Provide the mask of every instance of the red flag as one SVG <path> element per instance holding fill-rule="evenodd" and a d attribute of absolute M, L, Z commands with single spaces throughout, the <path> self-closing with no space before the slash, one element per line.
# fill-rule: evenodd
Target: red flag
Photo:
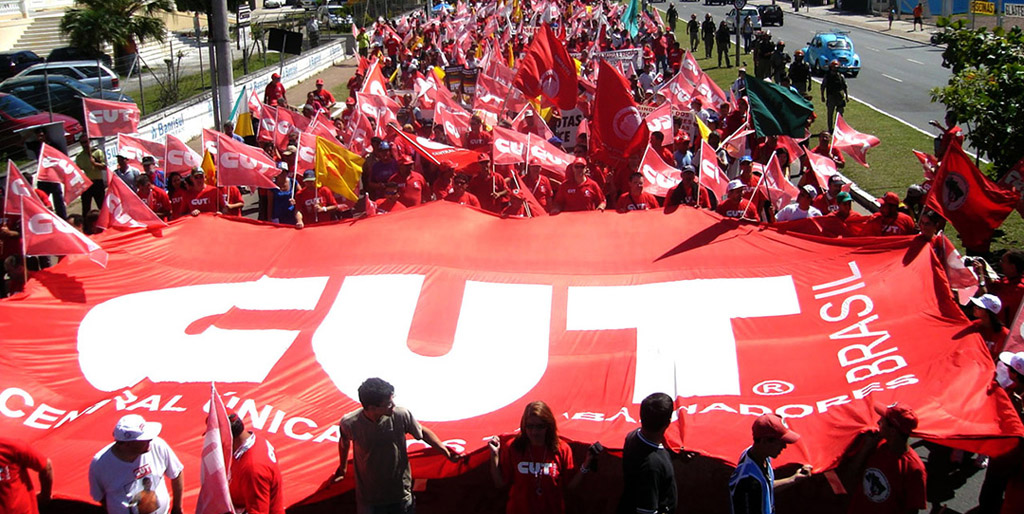
<path fill-rule="evenodd" d="M 528 135 L 513 130 L 500 127 L 494 127 L 492 134 L 493 138 L 492 145 L 492 156 L 494 164 L 503 165 L 516 164 L 524 161 L 526 157 L 526 149 L 529 143 Z"/>
<path fill-rule="evenodd" d="M 939 164 L 938 160 L 935 156 L 922 152 L 916 150 L 912 150 L 914 154 L 922 165 L 925 181 L 930 182 L 934 180 L 936 170 L 938 169 Z"/>
<path fill-rule="evenodd" d="M 1021 305 L 1016 313 L 1010 326 L 1010 332 L 1005 345 L 1004 351 L 1010 352 L 1014 353 L 1024 351 L 1024 315 L 1021 314 L 1024 312 L 1024 301 Z"/>
<path fill-rule="evenodd" d="M 3 213 L 6 215 L 17 215 L 21 213 L 21 204 L 20 199 L 23 197 L 33 197 L 35 192 L 30 182 L 26 180 L 13 161 L 9 160 L 5 191 L 6 191 Z"/>
<path fill-rule="evenodd" d="M 106 136 L 115 136 L 122 133 L 136 133 L 140 118 L 140 110 L 135 104 L 123 102 L 83 98 L 83 106 L 87 131 L 90 138 L 100 138 Z"/>
<path fill-rule="evenodd" d="M 809 150 L 805 154 L 809 161 L 811 170 L 815 175 L 818 185 L 819 190 L 827 190 L 828 178 L 837 173 L 837 169 L 835 163 L 831 158 Z"/>
<path fill-rule="evenodd" d="M 659 90 L 660 93 L 664 94 L 671 104 L 681 110 L 690 110 L 690 105 L 694 92 L 694 86 L 685 76 L 683 72 L 681 71 L 663 85 Z"/>
<path fill-rule="evenodd" d="M 866 167 L 870 166 L 866 163 L 866 154 L 868 149 L 880 145 L 880 140 L 875 136 L 858 132 L 846 123 L 841 114 L 837 113 L 837 117 L 833 132 L 832 141 L 832 146 L 848 155 L 857 162 Z"/>
<path fill-rule="evenodd" d="M 681 171 L 666 163 L 649 144 L 639 165 L 639 171 L 643 174 L 644 182 L 643 191 L 658 196 L 665 197 L 670 189 L 678 185 L 681 180 Z"/>
<path fill-rule="evenodd" d="M 699 183 L 703 186 L 708 188 L 714 192 L 717 198 L 721 198 L 725 195 L 729 179 L 721 169 L 718 164 L 717 156 L 714 151 L 706 141 L 702 139 L 701 144 L 699 176 Z"/>
<path fill-rule="evenodd" d="M 373 94 L 386 97 L 387 93 L 387 81 L 381 70 L 379 60 L 374 60 L 365 76 L 362 86 L 359 92 Z"/>
<path fill-rule="evenodd" d="M 304 132 L 299 137 L 296 153 L 294 175 L 300 179 L 305 172 L 309 170 L 315 170 L 316 158 L 316 147 L 317 135 Z M 330 138 L 324 138 L 335 143 L 336 139 Z"/>
<path fill-rule="evenodd" d="M 162 169 L 163 163 L 161 162 L 166 151 L 164 144 L 154 141 L 144 139 L 124 134 L 118 134 L 118 153 L 126 156 L 131 161 L 137 162 L 140 170 L 143 157 L 150 156 L 156 160 L 155 166 Z"/>
<path fill-rule="evenodd" d="M 38 171 L 37 180 L 53 182 L 63 184 L 64 188 L 64 201 L 69 204 L 91 186 L 92 182 L 78 166 L 66 154 L 44 143 L 41 146 L 37 170 Z"/>
<path fill-rule="evenodd" d="M 664 144 L 668 145 L 674 143 L 674 126 L 670 102 L 664 102 L 648 114 L 644 121 L 651 133 L 660 132 L 664 135 Z"/>
<path fill-rule="evenodd" d="M 706 73 L 702 73 L 694 85 L 694 94 L 699 95 L 705 99 L 704 103 L 705 107 L 710 107 L 717 111 L 719 106 L 723 103 L 728 102 L 728 99 L 722 90 Z"/>
<path fill-rule="evenodd" d="M 565 181 L 565 172 L 567 168 L 573 161 L 574 157 L 564 152 L 546 140 L 533 134 L 527 134 L 528 148 L 528 162 L 531 164 L 539 164 L 546 175 L 553 177 L 561 181 Z"/>
<path fill-rule="evenodd" d="M 605 60 L 601 60 L 597 92 L 594 102 L 593 124 L 590 128 L 593 136 L 593 147 L 603 154 L 620 159 L 626 159 L 642 150 L 649 141 L 649 131 L 629 91 L 628 84 L 623 76 Z"/>
<path fill-rule="evenodd" d="M 255 88 L 253 88 L 247 92 L 247 105 L 250 115 L 259 120 L 262 116 L 264 106 Z"/>
<path fill-rule="evenodd" d="M 470 128 L 469 119 L 459 116 L 453 114 L 451 110 L 441 103 L 435 103 L 434 124 L 442 126 L 449 141 L 458 142 L 462 140 L 462 135 L 469 131 Z"/>
<path fill-rule="evenodd" d="M 925 204 L 948 220 L 958 231 L 965 246 L 970 249 L 986 247 L 993 232 L 1014 209 L 1020 197 L 1018 193 L 1004 189 L 984 176 L 956 141 L 949 146 L 941 162 Z"/>
<path fill-rule="evenodd" d="M 366 116 L 372 117 L 376 122 L 376 130 L 373 135 L 382 137 L 386 134 L 385 127 L 392 123 L 399 123 L 396 115 L 400 107 L 395 101 L 386 96 L 368 93 L 356 92 L 357 106 L 358 111 Z"/>
<path fill-rule="evenodd" d="M 96 223 L 97 227 L 104 229 L 111 228 L 125 229 L 145 227 L 150 228 L 163 227 L 167 224 L 157 216 L 113 171 L 108 169 L 106 173 L 106 194 Z"/>
<path fill-rule="evenodd" d="M 90 260 L 105 268 L 109 256 L 99 245 L 46 208 L 35 195 L 19 195 L 22 235 L 24 239 L 25 255 L 66 255 L 83 254 L 88 256 Z"/>
<path fill-rule="evenodd" d="M 283 150 L 287 147 L 290 133 L 294 130 L 300 132 L 304 131 L 310 123 L 309 119 L 299 113 L 283 108 L 264 106 L 263 111 L 263 116 L 260 120 L 260 128 L 258 138 L 259 142 L 272 141 L 278 149 Z"/>
<path fill-rule="evenodd" d="M 1003 176 L 999 181 L 1000 184 L 1019 191 L 1024 189 L 1024 156 L 1019 161 L 1012 166 Z"/>
<path fill-rule="evenodd" d="M 799 145 L 793 138 L 787 135 L 778 135 L 776 141 L 776 147 L 784 149 L 787 153 L 791 162 L 798 160 L 805 152 L 804 148 Z"/>
<path fill-rule="evenodd" d="M 704 73 L 698 63 L 689 50 L 685 50 L 685 55 L 681 63 L 680 70 L 681 75 L 692 84 L 697 83 L 699 79 Z"/>
<path fill-rule="evenodd" d="M 376 203 L 372 200 L 368 194 L 364 196 L 365 206 L 365 217 L 374 217 L 378 215 L 377 207 Z"/>
<path fill-rule="evenodd" d="M 477 151 L 464 149 L 442 144 L 420 137 L 408 134 L 403 131 L 395 129 L 395 133 L 408 143 L 413 146 L 420 155 L 436 165 L 444 163 L 462 172 L 475 173 L 479 171 L 479 157 L 482 153 Z"/>
<path fill-rule="evenodd" d="M 234 140 L 221 133 L 217 133 L 217 149 L 216 162 L 218 186 L 250 186 L 273 189 L 278 189 L 272 179 L 279 171 L 275 164 L 261 149 L 249 146 Z"/>
<path fill-rule="evenodd" d="M 216 391 L 215 387 L 211 382 L 211 394 L 200 462 L 200 487 L 195 514 L 221 514 L 234 512 L 228 484 L 228 477 L 232 460 L 232 436 L 229 419 L 220 395 Z"/>
<path fill-rule="evenodd" d="M 772 155 L 767 166 L 763 166 L 755 162 L 754 170 L 760 169 L 764 177 L 763 183 L 769 198 L 771 199 L 776 210 L 780 209 L 791 202 L 799 193 L 799 189 L 792 184 L 781 167 L 776 156 Z"/>
<path fill-rule="evenodd" d="M 188 176 L 193 168 L 199 167 L 202 162 L 202 156 L 183 143 L 180 139 L 168 133 L 165 137 L 165 151 L 164 158 L 165 172 L 168 174 L 175 172 L 179 172 L 184 176 Z"/>
<path fill-rule="evenodd" d="M 528 48 L 525 55 L 519 62 L 519 66 L 513 84 L 529 97 L 542 96 L 550 100 L 563 110 L 575 109 L 578 95 L 577 74 L 575 64 L 562 44 L 553 33 L 549 25 L 545 24 L 536 31 L 533 41 Z"/>

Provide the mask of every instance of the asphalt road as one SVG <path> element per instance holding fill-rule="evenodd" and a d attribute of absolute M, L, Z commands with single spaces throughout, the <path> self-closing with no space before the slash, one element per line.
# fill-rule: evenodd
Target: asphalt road
<path fill-rule="evenodd" d="M 847 79 L 851 96 L 932 135 L 936 130 L 928 125 L 929 120 L 943 120 L 944 110 L 941 104 L 931 102 L 930 89 L 946 85 L 951 71 L 942 67 L 941 47 L 914 42 L 888 34 L 847 26 L 831 25 L 824 21 L 794 15 L 787 3 L 781 3 L 785 9 L 784 26 L 768 26 L 775 40 L 785 40 L 788 54 L 805 46 L 815 32 L 835 28 L 848 31 L 862 62 L 862 70 L 858 77 Z M 716 22 L 720 22 L 732 6 L 709 6 L 694 2 L 676 3 L 681 22 L 688 20 L 691 13 L 698 13 L 698 20 L 703 20 L 704 14 L 710 12 Z M 667 4 L 658 4 L 658 8 L 667 8 Z"/>

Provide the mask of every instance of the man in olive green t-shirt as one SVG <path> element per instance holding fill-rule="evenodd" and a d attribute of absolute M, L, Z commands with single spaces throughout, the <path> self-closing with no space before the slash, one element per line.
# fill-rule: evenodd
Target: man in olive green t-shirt
<path fill-rule="evenodd" d="M 93 183 L 81 196 L 83 219 L 90 210 L 90 202 L 94 201 L 97 209 L 101 209 L 105 194 L 105 178 L 106 168 L 105 155 L 101 149 L 91 147 L 91 142 L 87 135 L 83 133 L 80 137 L 82 151 L 75 159 L 76 164 Z"/>

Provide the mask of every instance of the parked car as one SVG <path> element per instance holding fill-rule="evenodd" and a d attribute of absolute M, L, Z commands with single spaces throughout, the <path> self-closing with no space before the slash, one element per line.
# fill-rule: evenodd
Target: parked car
<path fill-rule="evenodd" d="M 835 60 L 839 62 L 839 68 L 842 73 L 851 77 L 857 77 L 861 68 L 860 56 L 855 52 L 853 43 L 847 31 L 832 30 L 834 31 L 817 32 L 804 50 L 804 59 L 810 66 L 812 73 L 822 74 L 826 72 L 831 61 Z"/>
<path fill-rule="evenodd" d="M 0 93 L 0 154 L 5 154 L 9 156 L 20 154 L 22 150 L 22 138 L 19 130 L 56 121 L 63 121 L 65 125 L 65 136 L 68 146 L 76 141 L 78 136 L 83 130 L 82 125 L 74 119 L 65 115 L 40 111 L 16 96 Z"/>
<path fill-rule="evenodd" d="M 704 0 L 704 4 L 707 5 L 713 5 L 717 4 L 722 5 L 731 4 L 733 0 Z"/>
<path fill-rule="evenodd" d="M 33 65 L 18 73 L 15 77 L 57 75 L 66 76 L 98 89 L 120 91 L 120 80 L 117 74 L 109 68 L 94 61 L 79 61 L 51 62 Z"/>
<path fill-rule="evenodd" d="M 757 6 L 757 9 L 760 15 L 762 23 L 765 25 L 771 25 L 784 26 L 784 11 L 780 5 L 768 4 L 770 5 L 765 5 Z"/>
<path fill-rule="evenodd" d="M 108 55 L 102 53 L 98 54 L 88 50 L 77 47 L 60 47 L 51 51 L 46 60 L 48 62 L 54 62 L 77 61 L 90 60 L 94 62 L 99 59 L 101 63 L 109 68 L 112 66 L 112 58 Z"/>
<path fill-rule="evenodd" d="M 284 0 L 263 0 L 263 6 L 265 9 L 278 8 L 282 7 L 284 4 Z"/>
<path fill-rule="evenodd" d="M 32 51 L 26 50 L 14 50 L 12 51 L 0 52 L 0 80 L 13 76 L 22 70 L 34 64 L 44 62 L 44 60 Z"/>
<path fill-rule="evenodd" d="M 315 10 L 318 4 L 318 0 L 300 0 L 300 6 L 305 10 Z"/>
<path fill-rule="evenodd" d="M 105 90 L 101 91 L 81 82 L 62 75 L 52 75 L 48 77 L 36 76 L 13 77 L 0 83 L 0 92 L 11 94 L 40 109 L 49 107 L 50 111 L 67 115 L 84 124 L 82 98 L 93 98 L 126 102 L 134 102 L 131 98 L 122 93 Z M 47 83 L 49 92 L 47 95 Z"/>
<path fill-rule="evenodd" d="M 762 21 L 757 9 L 753 8 L 745 8 L 740 10 L 740 18 L 739 22 L 741 27 L 747 17 L 751 18 L 754 33 L 762 29 Z M 726 14 L 724 19 L 729 27 L 730 32 L 735 33 L 736 31 L 736 10 L 734 7 Z"/>
<path fill-rule="evenodd" d="M 329 29 L 338 29 L 344 25 L 346 21 L 344 14 L 344 6 L 340 4 L 321 5 L 317 11 L 317 17 L 320 22 L 322 27 Z"/>

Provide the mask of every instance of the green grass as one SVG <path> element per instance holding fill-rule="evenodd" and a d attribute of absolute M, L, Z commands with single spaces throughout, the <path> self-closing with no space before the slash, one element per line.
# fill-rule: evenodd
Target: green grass
<path fill-rule="evenodd" d="M 125 80 L 125 93 L 133 97 L 140 107 L 144 116 L 151 114 L 169 105 L 164 105 L 161 98 L 162 89 L 166 84 L 167 73 L 166 69 L 153 71 L 165 85 L 155 84 L 143 88 L 143 94 L 139 94 L 137 78 Z M 203 76 L 198 73 L 181 76 L 179 83 L 179 97 L 178 102 L 183 101 L 209 90 L 210 86 L 210 80 L 209 75 Z M 257 53 L 248 57 L 248 64 L 249 74 L 265 67 L 263 58 Z M 244 75 L 243 59 L 235 59 L 233 66 L 233 73 L 236 78 Z M 266 66 L 272 66 L 278 63 L 278 52 L 267 52 Z M 208 66 L 208 62 L 204 56 L 204 65 Z"/>

